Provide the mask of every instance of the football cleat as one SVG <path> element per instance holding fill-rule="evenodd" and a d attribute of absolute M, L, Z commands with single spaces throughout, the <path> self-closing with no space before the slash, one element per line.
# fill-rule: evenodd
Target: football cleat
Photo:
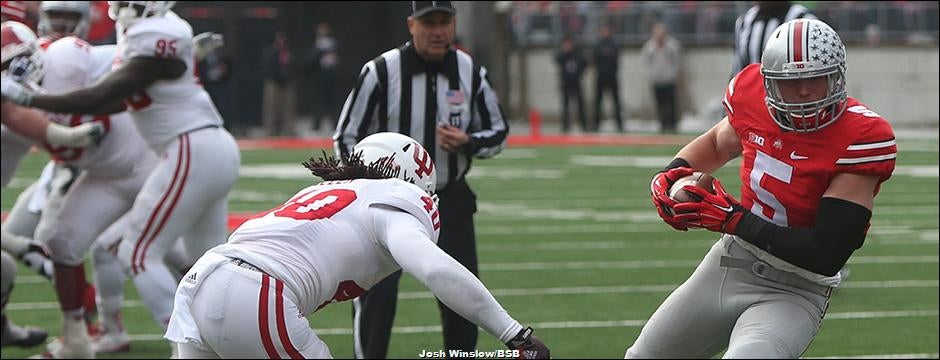
<path fill-rule="evenodd" d="M 18 326 L 12 323 L 6 321 L 4 317 L 2 335 L 0 338 L 0 346 L 5 347 L 9 346 L 26 347 L 32 347 L 40 344 L 44 342 L 48 335 L 47 331 L 38 327 L 26 326 Z"/>
<path fill-rule="evenodd" d="M 129 337 L 126 331 L 122 331 L 118 332 L 105 332 L 101 333 L 92 340 L 94 349 L 96 353 L 117 353 L 128 352 L 130 349 L 130 342 Z"/>

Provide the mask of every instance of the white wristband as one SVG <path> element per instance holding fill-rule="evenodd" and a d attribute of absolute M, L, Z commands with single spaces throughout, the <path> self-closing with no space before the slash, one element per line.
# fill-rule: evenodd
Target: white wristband
<path fill-rule="evenodd" d="M 46 130 L 46 141 L 50 144 L 56 146 L 76 146 L 75 141 L 75 133 L 68 127 L 58 124 L 50 122 Z"/>

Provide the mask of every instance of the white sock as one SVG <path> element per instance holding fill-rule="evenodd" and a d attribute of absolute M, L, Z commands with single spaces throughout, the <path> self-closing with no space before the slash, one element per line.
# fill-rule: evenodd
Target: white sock
<path fill-rule="evenodd" d="M 123 331 L 123 326 L 120 319 L 124 285 L 126 280 L 123 268 L 118 258 L 104 248 L 95 245 L 94 250 L 94 273 L 97 290 L 97 302 L 99 310 L 99 320 L 105 332 L 119 332 Z"/>

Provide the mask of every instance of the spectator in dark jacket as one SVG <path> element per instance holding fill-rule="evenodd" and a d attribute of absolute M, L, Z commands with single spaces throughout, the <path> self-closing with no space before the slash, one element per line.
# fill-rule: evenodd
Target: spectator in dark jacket
<path fill-rule="evenodd" d="M 619 48 L 612 39 L 610 29 L 608 25 L 602 25 L 599 30 L 599 42 L 594 46 L 593 59 L 596 70 L 596 79 L 594 111 L 595 117 L 595 126 L 599 128 L 602 118 L 602 102 L 605 92 L 609 92 L 611 94 L 614 106 L 614 115 L 618 131 L 624 133 L 624 125 L 621 113 L 621 104 L 619 94 L 618 70 Z"/>
<path fill-rule="evenodd" d="M 313 130 L 318 131 L 324 118 L 328 121 L 327 128 L 331 130 L 335 128 L 337 117 L 338 108 L 341 104 L 342 99 L 337 91 L 336 84 L 338 75 L 337 73 L 339 65 L 338 44 L 332 33 L 331 27 L 328 23 L 322 22 L 317 26 L 315 43 L 304 55 L 304 68 L 310 73 L 313 90 L 313 98 L 311 102 L 313 106 Z"/>
<path fill-rule="evenodd" d="M 568 133 L 570 129 L 569 114 L 569 102 L 574 99 L 577 103 L 578 111 L 578 120 L 581 125 L 582 131 L 587 132 L 591 130 L 586 121 L 583 103 L 583 98 L 581 86 L 581 77 L 586 66 L 586 61 L 581 51 L 575 47 L 573 40 L 567 36 L 562 42 L 561 47 L 557 54 L 555 59 L 559 66 L 559 71 L 561 78 L 562 106 L 562 133 Z"/>
<path fill-rule="evenodd" d="M 262 61 L 262 69 L 264 76 L 263 103 L 263 122 L 269 136 L 278 136 L 291 135 L 295 132 L 294 122 L 295 118 L 294 89 L 291 79 L 291 54 L 286 35 L 282 30 L 276 33 L 274 41 L 271 46 L 264 50 Z"/>

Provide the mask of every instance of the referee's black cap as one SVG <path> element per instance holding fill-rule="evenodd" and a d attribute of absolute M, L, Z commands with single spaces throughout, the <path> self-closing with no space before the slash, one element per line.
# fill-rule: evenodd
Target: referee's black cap
<path fill-rule="evenodd" d="M 412 17 L 417 18 L 434 11 L 442 11 L 452 15 L 456 15 L 456 10 L 453 5 L 452 1 L 412 1 L 412 11 L 413 9 Z"/>

